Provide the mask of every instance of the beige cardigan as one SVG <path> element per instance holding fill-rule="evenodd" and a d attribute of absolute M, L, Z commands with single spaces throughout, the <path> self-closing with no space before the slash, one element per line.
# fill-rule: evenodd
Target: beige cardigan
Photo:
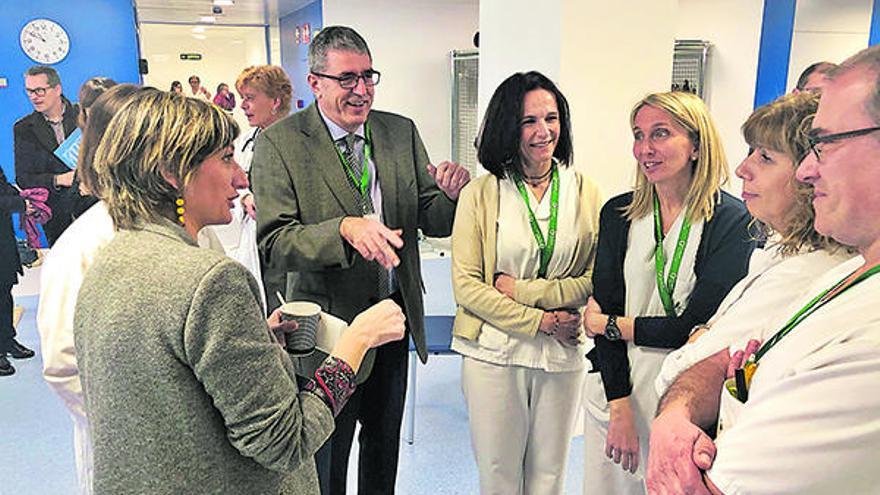
<path fill-rule="evenodd" d="M 458 306 L 454 323 L 453 335 L 471 340 L 479 336 L 484 322 L 504 331 L 534 336 L 538 330 L 545 309 L 572 308 L 584 305 L 592 291 L 591 279 L 599 224 L 599 214 L 602 203 L 601 195 L 596 185 L 577 170 L 575 176 L 578 182 L 580 211 L 577 252 L 571 271 L 566 278 L 548 280 L 544 279 L 516 280 L 513 300 L 494 288 L 497 223 L 499 204 L 499 180 L 494 176 L 489 174 L 474 180 L 462 190 L 458 202 L 452 236 L 452 279 L 454 296 Z"/>

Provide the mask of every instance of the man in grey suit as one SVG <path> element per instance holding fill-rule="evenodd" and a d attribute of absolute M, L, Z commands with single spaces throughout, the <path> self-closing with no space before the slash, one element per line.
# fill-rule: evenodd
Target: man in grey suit
<path fill-rule="evenodd" d="M 287 270 L 287 300 L 311 300 L 319 303 L 324 310 L 350 321 L 357 313 L 388 296 L 403 306 L 409 331 L 422 361 L 426 361 L 421 274 L 417 238 L 418 227 L 428 236 L 450 236 L 458 192 L 470 179 L 468 171 L 448 161 L 432 167 L 414 123 L 405 116 L 370 110 L 380 73 L 373 69 L 370 51 L 362 37 L 348 27 L 332 26 L 322 30 L 309 47 L 309 81 L 317 103 L 267 128 L 256 141 L 252 170 L 254 194 L 258 205 L 258 243 L 266 264 Z M 399 435 L 406 388 L 406 339 L 382 346 L 366 356 L 360 372 L 358 389 L 336 420 L 336 431 L 316 458 L 323 494 L 345 494 L 349 454 L 356 422 L 361 422 L 358 493 L 393 494 L 398 460 Z M 307 375 L 323 358 L 317 354 L 296 360 L 298 369 Z"/>

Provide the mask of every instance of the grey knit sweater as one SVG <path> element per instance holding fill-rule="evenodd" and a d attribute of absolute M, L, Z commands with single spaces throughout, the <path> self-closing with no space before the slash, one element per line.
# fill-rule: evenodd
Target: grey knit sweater
<path fill-rule="evenodd" d="M 298 391 L 290 361 L 281 347 L 272 342 L 260 308 L 258 286 L 245 267 L 219 254 L 199 249 L 181 227 L 169 222 L 149 225 L 142 230 L 123 231 L 102 251 L 84 278 L 75 313 L 75 338 L 86 404 L 93 432 L 95 494 L 239 494 L 318 493 L 313 455 L 333 431 L 334 419 L 330 409 L 315 393 Z"/>

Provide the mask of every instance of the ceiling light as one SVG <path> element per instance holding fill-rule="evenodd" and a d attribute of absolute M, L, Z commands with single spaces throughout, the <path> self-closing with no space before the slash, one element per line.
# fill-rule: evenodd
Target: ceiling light
<path fill-rule="evenodd" d="M 234 4 L 234 0 L 213 0 L 213 5 L 220 6 L 233 6 Z"/>
<path fill-rule="evenodd" d="M 200 40 L 204 40 L 208 37 L 206 35 L 196 34 L 192 34 L 193 38 Z"/>
<path fill-rule="evenodd" d="M 216 18 L 213 16 L 203 16 L 201 17 L 200 18 L 200 22 L 205 23 L 212 23 L 210 24 L 216 23 Z"/>
<path fill-rule="evenodd" d="M 206 32 L 206 28 L 203 26 L 197 26 L 191 29 L 191 31 L 194 33 L 202 33 Z"/>

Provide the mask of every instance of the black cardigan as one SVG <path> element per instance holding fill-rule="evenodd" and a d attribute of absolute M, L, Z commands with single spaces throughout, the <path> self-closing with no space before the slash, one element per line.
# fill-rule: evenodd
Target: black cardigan
<path fill-rule="evenodd" d="M 634 344 L 660 348 L 678 348 L 686 342 L 692 328 L 709 320 L 732 287 L 746 275 L 750 256 L 755 245 L 747 229 L 751 218 L 743 203 L 726 192 L 721 192 L 711 220 L 705 223 L 695 259 L 696 282 L 684 311 L 679 317 L 635 317 L 634 322 Z M 594 290 L 593 295 L 605 314 L 624 316 L 625 296 L 624 261 L 627 250 L 630 222 L 623 215 L 622 209 L 630 204 L 633 196 L 631 192 L 614 197 L 605 204 L 601 210 L 596 262 L 592 278 Z M 607 401 L 631 395 L 630 368 L 625 341 L 612 342 L 598 335 L 595 339 L 596 348 L 587 355 L 593 363 L 593 370 L 601 372 Z"/>

